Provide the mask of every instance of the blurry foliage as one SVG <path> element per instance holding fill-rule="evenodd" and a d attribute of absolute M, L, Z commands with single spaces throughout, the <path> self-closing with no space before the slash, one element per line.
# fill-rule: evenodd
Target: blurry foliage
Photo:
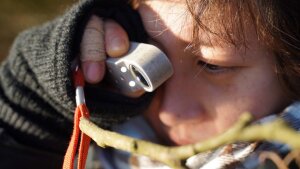
<path fill-rule="evenodd" d="M 2 61 L 7 55 L 10 47 L 15 37 L 23 30 L 36 25 L 40 24 L 53 18 L 63 13 L 69 6 L 78 0 L 21 0 L 23 1 L 17 0 L 0 0 L 0 27 L 1 25 L 0 32 L 0 61 Z"/>

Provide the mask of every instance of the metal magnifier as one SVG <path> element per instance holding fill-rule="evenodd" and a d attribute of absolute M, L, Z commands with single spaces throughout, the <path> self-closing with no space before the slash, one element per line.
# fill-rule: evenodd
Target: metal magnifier
<path fill-rule="evenodd" d="M 172 65 L 168 58 L 160 49 L 153 45 L 143 43 L 131 42 L 130 50 L 127 54 L 120 58 L 109 58 L 106 60 L 107 70 L 108 75 L 113 85 L 123 93 L 128 95 L 139 96 L 145 92 L 152 92 L 169 78 L 170 78 L 173 73 Z"/>

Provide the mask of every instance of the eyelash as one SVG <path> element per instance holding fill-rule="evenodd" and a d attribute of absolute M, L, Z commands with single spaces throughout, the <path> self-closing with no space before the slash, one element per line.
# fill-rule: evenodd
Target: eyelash
<path fill-rule="evenodd" d="M 216 65 L 207 63 L 203 61 L 199 60 L 198 62 L 197 60 L 197 65 L 201 66 L 201 70 L 202 69 L 209 73 L 213 74 L 217 74 L 224 73 L 228 71 L 234 69 L 231 67 L 220 66 Z"/>

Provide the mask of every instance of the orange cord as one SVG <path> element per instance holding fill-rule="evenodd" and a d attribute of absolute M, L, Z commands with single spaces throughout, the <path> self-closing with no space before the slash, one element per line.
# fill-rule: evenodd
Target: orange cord
<path fill-rule="evenodd" d="M 75 110 L 74 117 L 74 125 L 72 134 L 70 142 L 64 158 L 63 167 L 63 169 L 73 169 L 74 167 L 74 162 L 78 143 L 79 139 L 79 134 L 81 133 L 80 143 L 79 147 L 78 156 L 78 169 L 84 169 L 85 167 L 90 141 L 90 137 L 80 131 L 79 126 L 80 118 L 82 117 L 89 118 L 89 112 L 87 107 L 85 103 L 77 105 L 77 106 Z M 83 75 L 80 69 L 76 69 L 74 73 L 74 82 L 76 87 L 80 86 L 84 87 L 84 80 Z"/>

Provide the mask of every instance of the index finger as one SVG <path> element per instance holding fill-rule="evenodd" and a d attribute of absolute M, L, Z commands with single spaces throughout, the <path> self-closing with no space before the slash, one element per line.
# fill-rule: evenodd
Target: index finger
<path fill-rule="evenodd" d="M 86 26 L 84 32 L 80 46 L 81 53 L 80 58 L 84 75 L 86 81 L 90 83 L 97 83 L 101 81 L 103 79 L 105 71 L 105 65 L 104 61 L 106 57 L 106 55 L 104 45 L 104 32 L 103 23 L 102 19 L 94 15 L 94 16 L 91 17 Z"/>

